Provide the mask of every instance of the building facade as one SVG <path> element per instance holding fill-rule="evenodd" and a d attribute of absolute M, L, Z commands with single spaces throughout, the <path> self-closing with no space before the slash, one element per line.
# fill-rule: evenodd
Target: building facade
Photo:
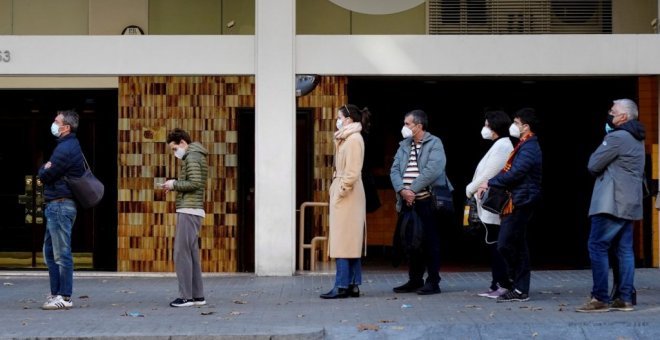
<path fill-rule="evenodd" d="M 0 253 L 18 254 L 17 266 L 38 267 L 41 235 L 37 194 L 33 194 L 32 208 L 19 198 L 38 188 L 22 183 L 48 155 L 50 145 L 45 135 L 55 109 L 75 106 L 89 122 L 81 127 L 81 139 L 98 175 L 113 189 L 99 208 L 82 213 L 74 239 L 80 254 L 91 254 L 90 268 L 124 271 L 173 271 L 174 199 L 156 189 L 155 183 L 176 176 L 176 161 L 163 144 L 167 130 L 180 126 L 210 149 L 210 177 L 206 206 L 207 214 L 200 237 L 204 272 L 253 271 L 259 275 L 292 275 L 297 270 L 299 241 L 297 210 L 304 201 L 325 202 L 332 171 L 332 135 L 337 107 L 349 102 L 378 107 L 384 122 L 373 139 L 385 150 L 392 149 L 405 109 L 418 105 L 457 113 L 448 117 L 438 114 L 431 118 L 449 125 L 479 130 L 479 117 L 468 117 L 449 94 L 464 86 L 460 101 L 486 97 L 504 84 L 520 92 L 518 97 L 502 92 L 499 98 L 481 99 L 480 106 L 497 105 L 512 109 L 530 101 L 546 107 L 545 122 L 578 121 L 594 125 L 605 111 L 583 112 L 563 89 L 572 86 L 585 92 L 580 95 L 608 108 L 613 96 L 628 95 L 640 103 L 640 116 L 650 133 L 646 141 L 653 180 L 658 179 L 658 76 L 660 72 L 660 37 L 657 33 L 658 1 L 575 1 L 573 7 L 562 7 L 563 1 L 518 1 L 519 6 L 507 7 L 513 1 L 363 1 L 356 9 L 351 1 L 329 0 L 167 0 L 0 0 L 0 85 L 3 99 L 2 122 L 31 147 L 31 153 L 3 154 L 2 163 L 18 157 L 25 166 L 11 173 L 13 186 L 2 195 L 18 213 L 1 227 L 22 241 L 0 244 Z M 394 224 L 393 193 L 382 182 L 378 188 L 383 206 L 369 217 L 369 243 L 374 246 L 388 246 Z M 650 209 L 647 219 L 651 228 L 640 225 L 638 247 L 646 265 L 658 266 L 658 214 Z M 319 84 L 307 95 L 296 97 L 296 75 L 319 75 Z M 312 232 L 318 233 L 328 221 L 323 209 L 311 212 Z M 376 167 L 376 176 L 385 177 L 388 154 L 384 150 Z M 565 219 L 566 229 L 577 228 L 584 239 L 584 220 Z M 580 84 L 595 86 L 602 96 L 589 97 Z M 548 139 L 562 131 L 545 130 Z M 394 86 L 402 96 L 386 94 Z M 456 177 L 464 176 L 463 168 L 455 168 Z M 578 157 L 571 167 L 583 167 Z M 493 85 L 480 93 L 483 84 Z"/>

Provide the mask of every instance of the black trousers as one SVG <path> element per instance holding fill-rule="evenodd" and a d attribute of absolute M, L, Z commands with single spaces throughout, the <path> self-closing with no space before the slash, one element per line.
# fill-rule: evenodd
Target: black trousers
<path fill-rule="evenodd" d="M 500 225 L 492 224 L 484 224 L 487 231 L 487 246 L 489 247 L 491 254 L 491 267 L 492 279 L 490 287 L 491 290 L 495 290 L 499 287 L 510 289 L 511 287 L 511 283 L 509 279 L 506 262 L 498 250 L 498 242 L 500 230 Z"/>
<path fill-rule="evenodd" d="M 497 249 L 504 259 L 507 266 L 509 279 L 512 279 L 512 288 L 517 289 L 523 293 L 528 294 L 529 292 L 531 272 L 530 271 L 530 260 L 526 234 L 528 224 L 532 217 L 534 208 L 530 205 L 515 207 L 512 213 L 504 217 L 501 223 Z"/>
<path fill-rule="evenodd" d="M 432 284 L 438 284 L 440 280 L 439 270 L 440 264 L 439 219 L 439 213 L 433 208 L 431 199 L 416 200 L 412 208 L 413 208 L 421 219 L 423 227 L 423 238 L 422 249 L 418 252 L 414 252 L 410 254 L 409 265 L 409 280 L 415 282 L 422 282 L 425 271 L 427 274 L 426 282 Z"/>

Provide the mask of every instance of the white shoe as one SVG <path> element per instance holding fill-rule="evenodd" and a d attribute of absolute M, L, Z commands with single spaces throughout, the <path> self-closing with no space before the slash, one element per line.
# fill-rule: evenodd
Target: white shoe
<path fill-rule="evenodd" d="M 46 310 L 50 310 L 67 309 L 72 308 L 73 304 L 71 300 L 69 299 L 68 301 L 64 299 L 61 295 L 56 295 L 54 296 L 49 296 L 46 302 L 42 305 L 42 309 Z"/>

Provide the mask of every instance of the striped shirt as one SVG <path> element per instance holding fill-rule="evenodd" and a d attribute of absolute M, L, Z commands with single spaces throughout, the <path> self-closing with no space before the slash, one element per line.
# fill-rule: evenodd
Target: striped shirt
<path fill-rule="evenodd" d="M 411 150 L 407 166 L 405 170 L 403 178 L 403 182 L 404 188 L 409 189 L 413 182 L 420 174 L 420 172 L 417 161 L 418 156 L 421 152 L 422 143 L 416 143 L 413 141 L 411 146 Z M 429 197 L 430 195 L 429 191 L 424 190 L 416 193 L 416 199 L 423 199 Z"/>

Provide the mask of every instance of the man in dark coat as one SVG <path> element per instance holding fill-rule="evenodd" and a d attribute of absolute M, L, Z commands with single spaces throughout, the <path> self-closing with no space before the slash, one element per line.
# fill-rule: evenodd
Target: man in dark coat
<path fill-rule="evenodd" d="M 498 297 L 496 302 L 529 301 L 530 275 L 530 261 L 526 235 L 528 224 L 532 217 L 541 195 L 542 163 L 542 154 L 535 131 L 538 127 L 539 121 L 534 110 L 530 108 L 525 108 L 518 111 L 514 117 L 514 121 L 510 128 L 510 135 L 521 139 L 514 148 L 501 172 L 479 188 L 478 195 L 480 196 L 490 186 L 504 188 L 511 193 L 511 199 L 503 211 L 498 242 L 498 250 L 506 262 L 511 283 L 510 287 L 505 287 L 509 291 Z"/>
<path fill-rule="evenodd" d="M 76 204 L 73 198 L 73 194 L 65 180 L 65 177 L 80 177 L 84 174 L 83 156 L 79 142 L 76 136 L 79 120 L 78 114 L 73 111 L 59 111 L 51 126 L 51 133 L 58 138 L 56 147 L 48 162 L 39 169 L 38 176 L 44 184 L 44 197 L 46 204 L 45 212 L 46 226 L 43 249 L 44 258 L 48 268 L 50 283 L 50 295 L 42 306 L 45 310 L 67 309 L 73 306 L 71 299 L 73 279 L 73 261 L 71 247 L 71 235 L 77 212 Z"/>

